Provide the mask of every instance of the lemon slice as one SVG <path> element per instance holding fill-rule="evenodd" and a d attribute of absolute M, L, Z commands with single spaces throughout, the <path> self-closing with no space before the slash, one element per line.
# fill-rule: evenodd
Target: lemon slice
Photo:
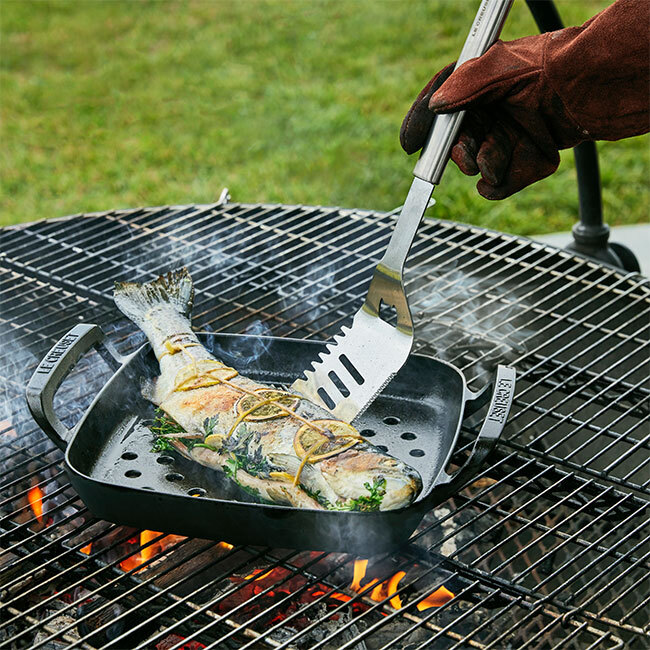
<path fill-rule="evenodd" d="M 255 389 L 256 395 L 245 395 L 237 402 L 237 413 L 240 415 L 254 408 L 257 403 L 264 401 L 273 400 L 270 403 L 260 404 L 259 408 L 255 409 L 246 416 L 246 421 L 262 421 L 287 416 L 287 409 L 293 410 L 298 404 L 299 398 L 284 392 L 278 390 L 268 389 Z M 284 408 L 280 408 L 276 404 L 281 404 Z"/>
<path fill-rule="evenodd" d="M 287 472 L 281 471 L 269 471 L 269 477 L 274 480 L 287 481 L 293 481 L 295 477 Z"/>
<path fill-rule="evenodd" d="M 214 385 L 237 376 L 238 372 L 232 368 L 213 360 L 200 360 L 195 363 L 191 363 L 181 368 L 177 373 L 175 379 L 175 390 L 184 391 L 190 390 L 196 388 Z"/>
<path fill-rule="evenodd" d="M 218 449 L 222 444 L 225 439 L 225 435 L 218 433 L 213 433 L 206 437 L 203 442 L 207 445 L 212 446 Z"/>
<path fill-rule="evenodd" d="M 299 458 L 303 459 L 312 448 L 313 452 L 309 454 L 308 463 L 314 463 L 340 453 L 356 444 L 362 439 L 355 428 L 349 424 L 337 420 L 323 419 L 312 422 L 320 428 L 328 430 L 325 434 L 307 424 L 303 425 L 297 432 L 294 438 L 294 450 Z"/>

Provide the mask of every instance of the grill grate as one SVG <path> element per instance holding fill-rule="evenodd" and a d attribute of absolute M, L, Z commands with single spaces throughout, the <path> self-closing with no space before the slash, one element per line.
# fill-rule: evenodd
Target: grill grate
<path fill-rule="evenodd" d="M 0 284 L 0 485 L 0 647 L 283 648 L 615 648 L 647 645 L 648 567 L 649 422 L 648 341 L 650 290 L 648 281 L 524 239 L 452 223 L 433 221 L 421 228 L 412 250 L 407 282 L 422 352 L 436 353 L 462 368 L 474 389 L 482 386 L 498 361 L 517 366 L 518 388 L 510 422 L 489 467 L 457 496 L 428 514 L 410 543 L 392 557 L 372 557 L 354 589 L 353 558 L 346 555 L 296 552 L 238 546 L 204 541 L 131 530 L 95 520 L 68 485 L 60 451 L 35 427 L 24 406 L 23 388 L 37 361 L 63 333 L 78 321 L 99 322 L 112 343 L 125 354 L 144 340 L 113 308 L 110 290 L 115 279 L 142 280 L 185 263 L 190 267 L 196 286 L 195 327 L 209 331 L 252 332 L 303 338 L 330 338 L 359 306 L 373 268 L 388 241 L 393 215 L 333 208 L 224 203 L 116 211 L 45 221 L 1 231 Z M 55 406 L 66 424 L 72 425 L 110 373 L 98 354 L 90 353 L 77 366 L 58 394 Z M 455 595 L 425 609 L 421 601 L 443 587 Z M 476 432 L 471 420 L 464 426 L 459 462 Z"/>

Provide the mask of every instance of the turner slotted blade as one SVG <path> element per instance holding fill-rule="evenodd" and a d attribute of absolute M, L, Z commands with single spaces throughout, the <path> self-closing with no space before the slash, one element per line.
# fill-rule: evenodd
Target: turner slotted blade
<path fill-rule="evenodd" d="M 414 171 L 414 179 L 384 255 L 375 270 L 365 302 L 354 317 L 351 328 L 343 328 L 320 356 L 305 373 L 305 379 L 297 379 L 291 388 L 327 409 L 340 419 L 350 422 L 368 406 L 394 376 L 406 361 L 413 345 L 413 326 L 403 282 L 403 271 L 406 258 L 434 188 L 440 181 L 465 112 L 461 111 L 455 113 L 437 115 Z M 479 8 L 455 67 L 483 54 L 497 39 L 513 0 L 483 0 Z M 382 318 L 382 305 L 395 308 L 396 323 L 392 324 Z"/>
<path fill-rule="evenodd" d="M 350 422 L 368 406 L 394 376 L 406 361 L 413 345 L 413 325 L 403 283 L 402 271 L 405 259 L 420 221 L 426 209 L 433 190 L 433 184 L 415 178 L 412 185 L 385 254 L 375 270 L 364 304 L 354 317 L 351 327 L 344 327 L 305 374 L 306 379 L 297 379 L 291 388 L 327 409 L 340 419 Z M 381 314 L 391 307 L 396 311 L 393 324 L 383 319 Z"/>
<path fill-rule="evenodd" d="M 350 422 L 366 408 L 391 380 L 407 359 L 413 344 L 412 329 L 410 334 L 400 330 L 376 316 L 368 313 L 363 308 L 355 315 L 351 328 L 343 327 L 341 334 L 337 335 L 313 365 L 313 369 L 305 372 L 306 380 L 297 379 L 291 388 L 332 412 L 339 419 Z"/>

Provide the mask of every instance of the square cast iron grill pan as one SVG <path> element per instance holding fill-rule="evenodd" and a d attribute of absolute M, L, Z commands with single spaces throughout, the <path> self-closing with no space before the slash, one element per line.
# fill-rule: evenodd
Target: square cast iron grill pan
<path fill-rule="evenodd" d="M 450 497 L 477 473 L 502 432 L 513 399 L 515 374 L 511 368 L 498 366 L 490 408 L 467 461 L 452 477 L 445 471 L 456 445 L 462 420 L 487 403 L 489 385 L 477 394 L 468 389 L 462 372 L 452 365 L 423 355 L 412 355 L 394 379 L 354 425 L 374 443 L 416 468 L 421 476 L 424 488 L 414 503 L 399 510 L 369 513 L 312 510 L 247 502 L 226 476 L 172 453 L 160 455 L 151 452 L 152 437 L 147 425 L 153 415 L 153 405 L 141 396 L 142 381 L 156 377 L 160 369 L 148 343 L 126 358 L 103 345 L 104 334 L 97 325 L 79 324 L 60 339 L 36 369 L 27 388 L 27 403 L 36 421 L 58 446 L 65 450 L 66 469 L 77 493 L 96 516 L 119 524 L 201 538 L 277 547 L 368 554 L 390 551 L 406 541 L 427 511 Z M 241 368 L 241 350 L 256 350 L 259 355 L 254 365 L 246 364 L 245 375 L 255 380 L 276 385 L 288 385 L 316 356 L 325 343 L 293 339 L 222 334 L 201 335 L 202 342 L 226 363 Z M 56 390 L 78 359 L 94 345 L 116 371 L 72 430 L 67 429 L 53 412 L 52 400 Z"/>

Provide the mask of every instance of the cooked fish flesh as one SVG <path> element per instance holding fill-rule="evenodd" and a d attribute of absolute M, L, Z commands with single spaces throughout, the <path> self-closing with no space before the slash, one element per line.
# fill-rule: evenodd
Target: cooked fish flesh
<path fill-rule="evenodd" d="M 114 299 L 117 307 L 144 331 L 160 364 L 160 375 L 146 391 L 146 397 L 159 407 L 161 414 L 152 428 L 157 437 L 157 449 L 172 446 L 185 456 L 203 465 L 225 473 L 242 488 L 268 502 L 306 508 L 371 511 L 396 509 L 409 505 L 421 490 L 421 479 L 413 468 L 381 451 L 363 438 L 352 425 L 332 418 L 330 413 L 298 394 L 284 391 L 250 380 L 216 358 L 201 343 L 191 327 L 190 316 L 193 300 L 193 284 L 187 269 L 182 268 L 143 284 L 124 282 L 115 283 Z"/>

